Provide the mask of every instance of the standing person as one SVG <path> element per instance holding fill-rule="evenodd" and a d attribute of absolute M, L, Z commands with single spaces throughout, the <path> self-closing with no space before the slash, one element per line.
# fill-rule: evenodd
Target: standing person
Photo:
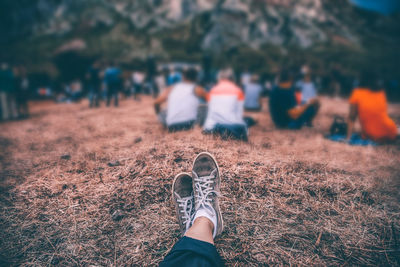
<path fill-rule="evenodd" d="M 233 72 L 231 69 L 221 70 L 218 76 L 218 84 L 211 89 L 208 98 L 208 112 L 206 120 L 204 124 L 204 133 L 217 134 L 221 135 L 224 138 L 232 138 L 247 141 L 248 135 L 248 131 L 247 126 L 243 118 L 244 106 L 244 95 L 241 89 L 233 82 L 234 78 Z"/>
<path fill-rule="evenodd" d="M 4 63 L 1 64 L 0 73 L 0 100 L 2 119 L 6 120 L 10 119 L 15 115 L 13 110 L 15 107 L 15 99 L 13 99 L 14 83 L 14 75 L 8 64 L 4 62 Z"/>
<path fill-rule="evenodd" d="M 116 65 L 113 61 L 105 71 L 104 78 L 107 88 L 107 101 L 106 105 L 109 106 L 112 98 L 114 98 L 114 106 L 118 107 L 118 96 L 121 83 L 121 71 Z"/>
<path fill-rule="evenodd" d="M 287 70 L 283 70 L 280 75 L 280 83 L 275 87 L 271 93 L 269 101 L 270 114 L 275 125 L 280 128 L 299 129 L 304 125 L 312 126 L 312 122 L 318 112 L 320 105 L 317 99 L 310 100 L 306 105 L 298 105 L 296 99 L 293 83 L 293 75 Z"/>
<path fill-rule="evenodd" d="M 88 82 L 89 90 L 89 106 L 90 108 L 95 107 L 99 107 L 101 95 L 101 84 L 100 71 L 101 73 L 100 67 L 98 62 L 94 62 L 91 67 L 90 67 L 86 76 Z"/>
<path fill-rule="evenodd" d="M 207 95 L 206 91 L 200 86 L 196 85 L 197 71 L 194 69 L 188 69 L 184 74 L 183 81 L 168 88 L 155 100 L 154 104 L 155 110 L 158 115 L 161 122 L 171 132 L 186 130 L 193 128 L 198 116 L 198 107 L 200 103 L 199 99 L 206 99 Z M 161 111 L 161 105 L 165 102 L 167 102 L 167 108 L 165 111 Z"/>
<path fill-rule="evenodd" d="M 362 138 L 367 138 L 377 142 L 386 141 L 392 141 L 397 138 L 398 132 L 396 125 L 392 119 L 388 116 L 386 95 L 384 89 L 379 86 L 378 87 L 376 75 L 373 71 L 365 71 L 361 74 L 359 87 L 354 90 L 349 101 L 350 105 L 350 109 L 348 123 L 348 130 L 347 137 L 349 141 L 352 136 L 355 120 L 359 118 L 362 129 Z"/>
<path fill-rule="evenodd" d="M 29 90 L 30 86 L 28 77 L 25 68 L 21 67 L 19 68 L 18 68 L 15 80 L 16 97 L 17 111 L 18 114 L 20 118 L 25 118 L 29 117 L 29 110 L 28 106 Z"/>
<path fill-rule="evenodd" d="M 138 96 L 139 94 L 142 90 L 142 88 L 145 77 L 143 73 L 138 71 L 134 71 L 132 74 L 132 78 L 133 92 L 133 96 L 134 100 L 136 100 L 140 101 L 140 99 Z"/>
<path fill-rule="evenodd" d="M 244 86 L 245 98 L 244 106 L 247 111 L 259 111 L 262 109 L 261 96 L 263 92 L 263 88 L 259 82 L 259 76 L 254 74 L 251 78 L 250 82 L 248 83 Z"/>
<path fill-rule="evenodd" d="M 203 151 L 196 158 L 193 164 L 192 170 L 192 174 L 184 173 L 178 174 L 175 178 L 172 187 L 172 198 L 174 203 L 182 237 L 174 246 L 168 254 L 160 264 L 159 267 L 180 266 L 186 266 L 219 267 L 225 265 L 214 244 L 214 239 L 222 233 L 224 227 L 222 215 L 219 205 L 220 186 L 221 180 L 218 164 L 212 155 Z"/>

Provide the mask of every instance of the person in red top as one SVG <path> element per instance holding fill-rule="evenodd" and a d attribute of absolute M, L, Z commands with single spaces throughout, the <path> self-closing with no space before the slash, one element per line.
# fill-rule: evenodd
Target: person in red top
<path fill-rule="evenodd" d="M 396 139 L 398 132 L 396 125 L 392 119 L 388 116 L 386 95 L 384 90 L 377 86 L 377 80 L 375 74 L 369 71 L 366 71 L 362 73 L 360 80 L 360 86 L 354 90 L 350 98 L 350 113 L 348 121 L 348 129 L 347 138 L 350 139 L 352 135 L 356 119 L 359 118 L 362 129 L 362 137 L 365 139 L 370 139 L 377 142 L 390 141 Z"/>

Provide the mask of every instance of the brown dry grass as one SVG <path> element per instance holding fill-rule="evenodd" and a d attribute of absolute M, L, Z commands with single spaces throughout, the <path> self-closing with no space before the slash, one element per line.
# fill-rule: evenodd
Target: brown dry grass
<path fill-rule="evenodd" d="M 154 265 L 160 262 L 178 238 L 178 228 L 170 198 L 171 183 L 174 175 L 182 171 L 190 171 L 192 161 L 197 152 L 208 151 L 216 156 L 222 170 L 222 209 L 227 228 L 215 244 L 229 266 L 282 265 L 400 265 L 400 215 L 399 204 L 400 144 L 373 147 L 352 147 L 323 139 L 334 114 L 346 114 L 347 106 L 344 101 L 323 99 L 324 106 L 314 128 L 295 132 L 274 129 L 267 112 L 254 115 L 261 123 L 252 129 L 249 143 L 223 141 L 202 135 L 200 129 L 172 134 L 165 133 L 158 124 L 153 113 L 149 97 L 140 102 L 124 101 L 120 108 L 87 109 L 87 104 L 36 104 L 33 108 L 33 116 L 30 120 L 0 124 L 0 189 L 0 265 L 42 266 L 47 265 L 95 266 Z M 390 112 L 400 123 L 400 105 L 391 105 Z M 118 222 L 111 219 L 116 210 L 123 216 Z M 119 166 L 109 167 L 108 162 L 119 161 Z M 71 159 L 61 159 L 64 154 L 69 154 Z"/>

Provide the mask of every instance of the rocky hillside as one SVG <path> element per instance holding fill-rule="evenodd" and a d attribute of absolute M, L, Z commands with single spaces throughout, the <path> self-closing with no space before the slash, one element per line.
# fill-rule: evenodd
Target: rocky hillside
<path fill-rule="evenodd" d="M 0 4 L 1 19 L 0 30 L 5 33 L 0 40 L 0 46 L 6 47 L 19 56 L 19 60 L 35 55 L 39 58 L 47 57 L 68 42 L 78 39 L 85 42 L 86 54 L 130 60 L 152 53 L 166 57 L 178 58 L 195 57 L 200 51 L 209 50 L 216 52 L 245 47 L 255 51 L 263 50 L 266 46 L 278 48 L 278 53 L 287 54 L 287 50 L 300 49 L 306 51 L 320 47 L 342 47 L 359 52 L 366 48 L 381 51 L 398 51 L 400 25 L 396 16 L 388 17 L 356 9 L 346 0 L 84 0 L 3 0 Z"/>

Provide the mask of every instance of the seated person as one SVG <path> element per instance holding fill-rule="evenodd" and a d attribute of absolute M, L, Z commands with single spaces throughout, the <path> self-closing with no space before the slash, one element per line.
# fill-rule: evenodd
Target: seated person
<path fill-rule="evenodd" d="M 233 78 L 233 74 L 232 70 L 228 69 L 226 70 L 222 70 L 218 75 L 218 82 L 216 86 L 211 89 L 208 98 L 208 112 L 204 127 L 204 133 L 220 134 L 224 138 L 232 138 L 242 140 L 247 140 L 248 130 L 245 122 L 243 118 L 244 100 L 244 95 L 241 89 L 232 82 Z"/>
<path fill-rule="evenodd" d="M 377 86 L 377 80 L 375 74 L 369 71 L 362 72 L 360 79 L 360 86 L 354 90 L 350 98 L 350 113 L 348 123 L 348 129 L 347 138 L 350 139 L 353 133 L 354 123 L 357 118 L 359 118 L 362 129 L 362 137 L 365 139 L 370 139 L 374 141 L 390 141 L 396 139 L 398 132 L 396 125 L 392 119 L 388 116 L 387 109 L 387 103 L 385 91 L 381 87 Z"/>
<path fill-rule="evenodd" d="M 300 129 L 303 125 L 312 126 L 312 122 L 318 111 L 320 106 L 318 99 L 313 99 L 303 105 L 297 105 L 295 93 L 293 86 L 293 78 L 289 71 L 283 70 L 280 75 L 280 83 L 275 87 L 271 93 L 269 101 L 269 106 L 272 119 L 275 125 L 280 128 Z"/>
<path fill-rule="evenodd" d="M 311 78 L 311 74 L 307 73 L 306 72 L 303 79 L 297 83 L 297 86 L 300 92 L 301 97 L 300 102 L 301 104 L 305 104 L 312 100 L 317 98 L 317 91 L 315 85 L 312 80 Z"/>
<path fill-rule="evenodd" d="M 197 76 L 197 71 L 193 69 L 188 69 L 184 74 L 183 81 L 176 84 L 166 89 L 154 102 L 155 111 L 159 116 L 161 123 L 171 131 L 187 130 L 193 127 L 197 118 L 198 107 L 200 103 L 199 98 L 206 99 L 207 95 L 206 91 L 201 87 L 197 86 L 195 83 Z M 165 102 L 167 102 L 167 107 L 166 111 L 161 112 L 161 105 Z"/>
<path fill-rule="evenodd" d="M 263 91 L 263 87 L 259 84 L 259 79 L 258 75 L 253 75 L 251 78 L 250 82 L 244 85 L 245 99 L 244 106 L 247 111 L 260 111 L 262 107 L 261 99 L 261 95 Z"/>

